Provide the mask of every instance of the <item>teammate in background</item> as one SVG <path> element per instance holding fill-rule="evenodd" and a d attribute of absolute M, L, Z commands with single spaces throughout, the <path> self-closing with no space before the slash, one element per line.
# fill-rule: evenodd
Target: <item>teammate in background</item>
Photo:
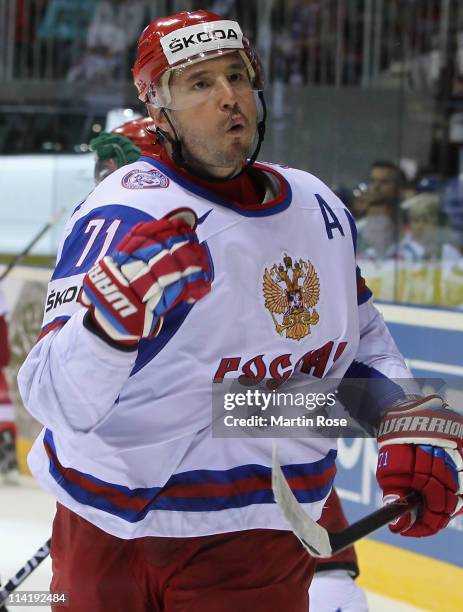
<path fill-rule="evenodd" d="M 4 371 L 8 364 L 10 356 L 8 336 L 8 326 L 6 318 L 7 310 L 7 306 L 1 285 L 0 288 L 0 478 L 7 484 L 16 484 L 18 476 L 16 449 L 15 443 L 16 435 L 16 422 L 14 408 L 10 395 L 8 383 Z"/>
<path fill-rule="evenodd" d="M 91 148 L 96 154 L 97 160 L 95 167 L 95 182 L 98 184 L 107 176 L 117 169 L 129 163 L 135 162 L 139 158 L 142 151 L 154 152 L 156 147 L 156 137 L 154 131 L 154 124 L 150 118 L 141 118 L 123 124 L 110 132 L 103 132 L 89 143 Z"/>
<path fill-rule="evenodd" d="M 25 406 L 45 427 L 28 457 L 33 474 L 58 500 L 52 535 L 53 591 L 69 592 L 71 612 L 134 611 L 270 612 L 307 611 L 307 593 L 315 563 L 292 533 L 274 501 L 271 485 L 271 440 L 258 437 L 213 437 L 211 419 L 211 386 L 242 377 L 250 384 L 268 377 L 280 381 L 290 376 L 340 379 L 345 375 L 381 377 L 383 393 L 376 399 L 383 410 L 438 414 L 445 436 L 410 426 L 405 434 L 397 430 L 389 412 L 359 415 L 382 424 L 377 478 L 387 502 L 417 488 L 423 496 L 422 512 L 403 516 L 391 529 L 407 536 L 431 535 L 444 527 L 461 506 L 458 472 L 462 466 L 460 441 L 450 433 L 458 417 L 442 408 L 442 399 L 413 396 L 415 385 L 386 384 L 389 378 L 411 378 L 355 265 L 355 225 L 342 204 L 320 180 L 303 171 L 255 162 L 264 135 L 263 74 L 259 60 L 237 23 L 206 11 L 192 11 L 156 20 L 143 31 L 134 68 L 135 85 L 154 122 L 161 146 L 158 155 L 149 154 L 109 175 L 74 213 L 66 229 L 49 290 L 73 293 L 82 284 L 79 301 L 64 300 L 46 313 L 42 335 L 17 376 Z M 287 478 L 306 512 L 318 519 L 335 477 L 336 442 L 330 438 L 280 438 L 279 453 Z"/>
<path fill-rule="evenodd" d="M 343 611 L 354 610 L 358 612 L 368 611 L 365 594 L 354 582 L 359 574 L 358 560 L 353 546 L 332 558 L 317 560 L 314 576 L 309 591 L 309 597 L 313 612 L 333 611 L 339 608 Z M 137 152 L 149 152 L 155 155 L 161 153 L 156 140 L 154 123 L 150 117 L 127 122 L 113 130 L 111 134 L 103 133 L 91 142 L 91 147 L 97 155 L 96 169 L 100 167 L 102 162 L 107 161 L 112 163 L 105 166 L 106 176 L 115 170 L 132 161 L 130 157 Z M 323 509 L 319 523 L 331 531 L 336 531 L 342 529 L 348 525 L 339 497 L 333 487 Z M 131 142 L 133 146 L 128 146 L 127 139 Z M 97 171 L 95 171 L 96 181 L 100 182 L 97 177 Z"/>

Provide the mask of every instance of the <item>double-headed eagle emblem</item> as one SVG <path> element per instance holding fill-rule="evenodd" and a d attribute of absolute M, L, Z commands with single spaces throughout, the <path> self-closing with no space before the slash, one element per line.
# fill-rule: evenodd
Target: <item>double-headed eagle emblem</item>
<path fill-rule="evenodd" d="M 275 264 L 269 269 L 265 269 L 263 280 L 263 291 L 265 299 L 265 306 L 270 312 L 277 332 L 281 335 L 285 332 L 286 338 L 299 340 L 311 333 L 311 325 L 318 324 L 319 316 L 314 307 L 318 303 L 320 292 L 320 282 L 314 267 L 311 262 L 300 259 L 293 264 L 292 258 L 285 254 L 283 261 L 284 265 Z M 275 315 L 283 315 L 282 323 L 278 322 Z"/>

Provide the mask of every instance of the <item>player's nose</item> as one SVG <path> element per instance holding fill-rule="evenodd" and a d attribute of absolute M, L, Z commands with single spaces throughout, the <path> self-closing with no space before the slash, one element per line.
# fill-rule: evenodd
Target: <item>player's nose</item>
<path fill-rule="evenodd" d="M 219 103 L 220 107 L 227 110 L 235 106 L 237 102 L 237 97 L 236 90 L 226 77 L 222 77 L 217 80 L 216 86 Z"/>

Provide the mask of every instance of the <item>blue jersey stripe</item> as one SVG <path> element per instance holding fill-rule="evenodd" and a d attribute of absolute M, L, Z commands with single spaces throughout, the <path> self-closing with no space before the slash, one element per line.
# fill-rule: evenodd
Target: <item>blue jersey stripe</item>
<path fill-rule="evenodd" d="M 163 488 L 157 487 L 132 489 L 112 483 L 108 483 L 87 474 L 61 466 L 56 456 L 56 451 L 51 431 L 46 430 L 44 442 L 49 458 L 49 470 L 51 475 L 66 492 L 78 502 L 100 509 L 133 523 L 143 520 L 150 511 L 160 510 L 197 512 L 216 511 L 258 504 L 275 503 L 271 486 L 271 468 L 259 465 L 243 465 L 227 470 L 196 470 L 177 474 L 171 477 Z M 319 501 L 328 495 L 334 479 L 336 451 L 332 450 L 322 460 L 307 464 L 285 465 L 283 470 L 287 478 L 301 478 L 301 474 L 308 476 L 308 486 L 304 488 L 298 487 L 295 491 L 296 498 L 302 503 L 310 503 Z M 229 494 L 192 495 L 186 496 L 169 493 L 177 487 L 186 487 L 192 484 L 196 486 L 231 485 Z M 316 485 L 310 486 L 310 479 L 313 475 L 316 479 Z"/>

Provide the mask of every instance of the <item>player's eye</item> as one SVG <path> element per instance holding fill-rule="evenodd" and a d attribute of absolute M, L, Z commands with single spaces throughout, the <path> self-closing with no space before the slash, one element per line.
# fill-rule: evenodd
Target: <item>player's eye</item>
<path fill-rule="evenodd" d="M 235 73 L 230 74 L 228 78 L 231 83 L 234 83 L 242 81 L 245 79 L 245 75 L 243 73 L 237 72 Z"/>
<path fill-rule="evenodd" d="M 193 89 L 198 91 L 206 89 L 210 86 L 209 85 L 205 80 L 201 80 L 196 82 L 193 84 Z"/>

